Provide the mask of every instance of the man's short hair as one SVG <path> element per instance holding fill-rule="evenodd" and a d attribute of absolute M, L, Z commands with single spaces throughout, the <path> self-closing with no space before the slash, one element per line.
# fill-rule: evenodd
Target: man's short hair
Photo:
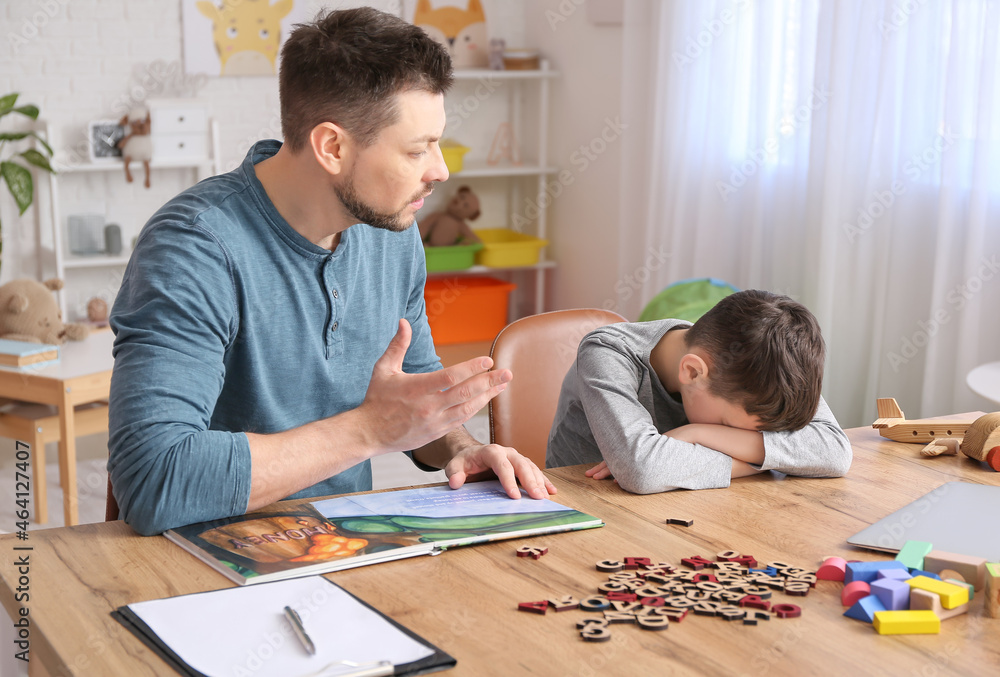
<path fill-rule="evenodd" d="M 791 431 L 804 427 L 815 415 L 821 394 L 825 355 L 825 346 L 817 320 L 806 307 L 786 296 L 758 290 L 747 290 L 727 296 L 695 322 L 684 337 L 688 348 L 700 347 L 709 357 L 708 389 L 711 394 L 743 407 L 749 415 L 760 417 L 760 430 Z"/>
<path fill-rule="evenodd" d="M 296 25 L 282 48 L 279 85 L 282 130 L 285 144 L 294 152 L 306 146 L 312 129 L 324 122 L 333 122 L 346 130 L 364 146 L 374 144 L 381 130 L 397 121 L 396 95 L 413 89 L 443 95 L 452 84 L 452 64 L 446 49 L 427 35 L 422 29 L 392 15 L 367 7 L 320 14 L 313 23 Z"/>

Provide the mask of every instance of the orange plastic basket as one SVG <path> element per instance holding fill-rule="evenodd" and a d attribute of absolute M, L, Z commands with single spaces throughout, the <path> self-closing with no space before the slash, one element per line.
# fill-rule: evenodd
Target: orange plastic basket
<path fill-rule="evenodd" d="M 427 281 L 425 287 L 426 311 L 435 345 L 441 345 L 492 340 L 507 323 L 509 294 L 516 288 L 515 284 L 494 278 L 482 276 L 459 276 L 446 278 L 435 278 Z"/>

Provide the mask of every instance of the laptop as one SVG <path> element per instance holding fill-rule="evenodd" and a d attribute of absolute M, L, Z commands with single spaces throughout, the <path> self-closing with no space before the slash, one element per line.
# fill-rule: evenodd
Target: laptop
<path fill-rule="evenodd" d="M 1000 562 L 1000 487 L 951 480 L 849 538 L 848 543 L 859 547 L 896 554 L 908 540 L 930 542 L 936 550 L 986 558 L 990 562 Z"/>

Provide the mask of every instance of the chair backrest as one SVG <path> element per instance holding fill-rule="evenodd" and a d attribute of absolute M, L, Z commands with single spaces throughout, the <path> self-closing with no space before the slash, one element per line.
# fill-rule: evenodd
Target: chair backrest
<path fill-rule="evenodd" d="M 106 511 L 105 521 L 115 521 L 119 519 L 119 508 L 113 493 L 111 480 L 109 475 L 107 488 Z"/>
<path fill-rule="evenodd" d="M 576 358 L 579 343 L 586 334 L 596 328 L 627 320 L 617 313 L 600 309 L 576 309 L 550 312 L 526 317 L 509 324 L 495 338 L 490 355 L 494 362 L 494 369 L 511 369 L 514 378 L 504 391 L 489 402 L 490 442 L 513 447 L 543 468 L 548 437 L 554 418 L 562 382 Z"/>

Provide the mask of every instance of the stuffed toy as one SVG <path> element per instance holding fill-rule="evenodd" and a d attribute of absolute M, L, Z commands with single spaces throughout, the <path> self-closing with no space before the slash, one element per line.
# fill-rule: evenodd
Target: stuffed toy
<path fill-rule="evenodd" d="M 64 343 L 67 339 L 82 340 L 88 336 L 89 329 L 85 324 L 63 324 L 60 309 L 52 292 L 61 289 L 64 283 L 58 279 L 51 279 L 43 283 L 28 279 L 17 279 L 0 286 L 0 338 L 38 343 L 57 345 Z"/>
<path fill-rule="evenodd" d="M 129 166 L 132 159 L 141 162 L 144 168 L 145 174 L 144 187 L 150 188 L 150 160 L 152 159 L 151 120 L 150 112 L 146 109 L 141 107 L 135 107 L 119 120 L 119 125 L 128 128 L 126 135 L 116 144 L 122 149 L 126 180 L 131 183 L 133 179 Z"/>
<path fill-rule="evenodd" d="M 486 68 L 489 62 L 489 41 L 485 14 L 480 0 L 469 0 L 465 9 L 453 6 L 442 7 L 437 9 L 432 8 L 431 0 L 418 0 L 416 6 L 412 23 L 423 29 L 429 36 L 444 46 L 450 54 L 454 68 Z"/>
<path fill-rule="evenodd" d="M 468 186 L 462 186 L 449 202 L 445 211 L 432 213 L 419 222 L 419 229 L 423 242 L 428 246 L 449 246 L 481 243 L 481 239 L 471 229 L 466 220 L 474 220 L 480 216 L 480 205 L 477 197 Z"/>

